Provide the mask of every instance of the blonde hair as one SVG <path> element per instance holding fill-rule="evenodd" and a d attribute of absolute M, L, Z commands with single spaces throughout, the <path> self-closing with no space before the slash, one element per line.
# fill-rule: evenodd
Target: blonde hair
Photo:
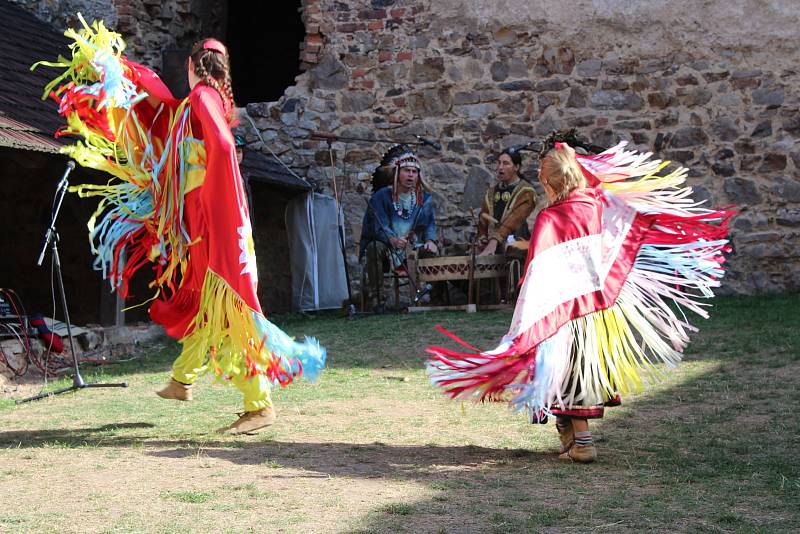
<path fill-rule="evenodd" d="M 587 182 L 576 158 L 574 149 L 564 143 L 559 143 L 555 148 L 551 150 L 541 159 L 539 179 L 543 186 L 548 185 L 554 194 L 553 202 L 565 200 L 573 190 L 587 187 Z"/>

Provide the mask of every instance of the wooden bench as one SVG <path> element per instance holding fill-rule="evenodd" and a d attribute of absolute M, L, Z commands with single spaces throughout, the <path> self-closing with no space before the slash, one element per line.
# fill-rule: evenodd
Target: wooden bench
<path fill-rule="evenodd" d="M 500 280 L 509 278 L 509 274 L 514 274 L 514 268 L 509 273 L 509 263 L 503 254 L 485 256 L 471 255 L 447 256 L 417 259 L 414 268 L 418 285 L 429 283 L 463 280 L 468 281 L 468 303 L 464 306 L 418 306 L 410 307 L 408 311 L 445 310 L 463 310 L 469 312 L 475 312 L 479 306 L 483 309 L 500 308 L 507 308 L 509 304 L 488 305 L 480 306 L 480 280 L 493 280 L 498 301 L 500 300 Z M 516 279 L 514 285 L 509 287 L 516 287 Z"/>

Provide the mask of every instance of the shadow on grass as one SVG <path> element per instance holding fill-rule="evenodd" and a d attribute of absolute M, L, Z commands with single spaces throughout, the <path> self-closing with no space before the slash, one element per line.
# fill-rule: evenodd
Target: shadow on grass
<path fill-rule="evenodd" d="M 399 446 L 382 443 L 360 444 L 331 442 L 321 443 L 265 441 L 241 444 L 241 448 L 231 449 L 228 442 L 202 444 L 202 455 L 241 465 L 266 465 L 298 470 L 296 474 L 275 473 L 278 478 L 295 478 L 339 476 L 353 478 L 386 478 L 422 481 L 440 480 L 443 472 L 453 469 L 466 472 L 478 469 L 516 466 L 521 467 L 538 463 L 553 456 L 546 453 L 521 449 L 508 449 L 481 447 L 473 445 L 453 446 L 424 445 L 420 446 Z M 160 450 L 147 453 L 157 457 L 176 458 L 195 458 L 198 452 L 190 448 L 176 448 L 169 450 Z"/>
<path fill-rule="evenodd" d="M 193 438 L 172 440 L 152 439 L 152 435 L 103 435 L 122 430 L 155 428 L 154 424 L 139 422 L 127 422 L 88 428 L 0 432 L 0 447 L 23 448 L 38 448 L 52 446 L 70 448 L 102 446 L 115 448 L 137 446 L 159 449 L 146 453 L 155 457 L 196 459 L 199 452 L 204 456 L 242 465 L 261 465 L 272 463 L 274 467 L 297 469 L 299 473 L 286 476 L 300 478 L 337 476 L 363 478 L 381 478 L 436 479 L 438 471 L 453 468 L 472 470 L 480 467 L 515 466 L 522 467 L 553 456 L 549 454 L 522 449 L 491 448 L 468 445 L 462 446 L 397 446 L 384 443 L 359 444 L 347 443 L 320 443 L 268 441 L 251 441 L 256 438 L 245 436 L 238 440 Z"/>
<path fill-rule="evenodd" d="M 388 444 L 315 443 L 214 439 L 197 436 L 172 440 L 154 440 L 144 433 L 113 434 L 116 429 L 147 428 L 145 423 L 124 423 L 93 428 L 0 433 L 0 447 L 41 447 L 54 444 L 119 447 L 146 445 L 150 456 L 191 460 L 201 455 L 240 465 L 275 467 L 266 478 L 309 478 L 338 477 L 421 482 L 429 490 L 424 497 L 379 506 L 361 519 L 357 532 L 537 532 L 547 529 L 627 532 L 650 531 L 700 531 L 797 532 L 800 528 L 800 467 L 791 451 L 797 451 L 800 422 L 795 407 L 800 405 L 800 309 L 796 296 L 775 297 L 720 300 L 714 319 L 700 324 L 702 331 L 688 351 L 687 360 L 697 371 L 684 376 L 680 366 L 671 386 L 650 394 L 625 400 L 625 406 L 609 412 L 608 418 L 593 425 L 600 456 L 596 464 L 588 466 L 558 462 L 552 452 L 467 446 L 399 446 Z M 470 341 L 479 341 L 480 319 L 447 316 L 438 320 Z M 416 318 L 393 329 L 379 317 L 385 338 L 400 359 L 410 359 L 402 344 L 404 327 L 421 327 Z M 346 361 L 354 366 L 374 364 L 358 352 L 367 342 L 359 342 Z M 346 342 L 349 334 L 333 332 L 338 326 L 319 322 L 318 331 L 329 331 L 334 344 Z M 480 337 L 494 336 L 506 316 L 494 315 Z M 530 432 L 554 432 L 552 425 L 536 426 Z M 431 342 L 443 341 L 432 331 Z M 427 340 L 413 343 L 415 349 Z"/>
<path fill-rule="evenodd" d="M 57 444 L 63 448 L 71 448 L 100 445 L 113 447 L 120 446 L 129 446 L 135 443 L 141 443 L 145 437 L 139 436 L 103 436 L 106 434 L 122 430 L 155 428 L 155 424 L 144 422 L 121 422 L 90 428 L 66 429 L 51 429 L 31 431 L 10 431 L 0 432 L 0 448 L 39 448 Z"/>
<path fill-rule="evenodd" d="M 403 369 L 424 367 L 425 351 L 415 348 L 441 343 L 443 336 L 433 328 L 433 324 L 441 324 L 462 334 L 466 337 L 487 345 L 502 336 L 510 318 L 510 311 L 487 311 L 476 314 L 452 312 L 424 314 L 388 314 L 349 319 L 336 313 L 278 315 L 269 317 L 272 321 L 291 335 L 301 340 L 304 336 L 316 337 L 327 350 L 328 357 L 326 367 L 339 369 L 360 368 Z M 108 381 L 117 377 L 168 372 L 174 359 L 180 354 L 181 346 L 175 341 L 165 336 L 160 341 L 137 348 L 135 355 L 118 363 L 111 361 L 101 365 L 80 363 L 81 373 L 86 382 Z M 49 380 L 49 391 L 72 385 L 71 373 L 67 372 L 64 376 Z M 20 379 L 15 379 L 15 383 L 29 386 L 44 381 L 40 374 L 32 373 Z M 105 355 L 100 352 L 93 358 L 101 358 Z M 404 347 L 403 351 L 398 354 L 398 347 Z"/>
<path fill-rule="evenodd" d="M 512 462 L 508 469 L 488 468 L 487 472 L 503 486 L 487 486 L 485 478 L 470 476 L 477 493 L 450 488 L 432 499 L 405 503 L 400 515 L 395 507 L 382 507 L 363 519 L 359 532 L 536 532 L 580 529 L 617 532 L 664 531 L 701 531 L 800 532 L 800 466 L 793 453 L 800 445 L 800 418 L 795 407 L 800 406 L 800 298 L 796 295 L 717 299 L 711 321 L 697 320 L 703 334 L 695 335 L 685 359 L 699 371 L 686 376 L 680 366 L 668 387 L 657 392 L 626 399 L 623 407 L 608 411 L 608 417 L 592 425 L 600 455 L 596 465 Z M 555 432 L 550 426 L 532 428 L 531 432 Z"/>

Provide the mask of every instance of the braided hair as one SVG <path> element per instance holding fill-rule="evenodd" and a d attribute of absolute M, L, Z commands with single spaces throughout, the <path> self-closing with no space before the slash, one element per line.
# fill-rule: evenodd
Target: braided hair
<path fill-rule="evenodd" d="M 229 59 L 226 48 L 218 41 L 214 39 L 204 39 L 194 44 L 191 50 L 190 56 L 194 69 L 194 73 L 202 82 L 216 90 L 222 99 L 227 121 L 232 124 L 235 122 L 234 111 L 235 106 L 231 80 Z"/>

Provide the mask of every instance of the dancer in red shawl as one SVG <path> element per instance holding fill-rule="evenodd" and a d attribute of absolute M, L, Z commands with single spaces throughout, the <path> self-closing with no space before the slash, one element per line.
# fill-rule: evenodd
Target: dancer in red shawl
<path fill-rule="evenodd" d="M 67 77 L 73 80 L 51 92 L 68 124 L 64 132 L 80 135 L 86 140 L 64 149 L 79 163 L 108 172 L 116 178 L 104 186 L 83 185 L 73 188 L 83 196 L 101 196 L 99 208 L 88 224 L 97 267 L 126 298 L 129 278 L 143 265 L 153 265 L 159 295 L 150 308 L 151 317 L 184 346 L 173 366 L 171 381 L 157 394 L 166 399 L 191 400 L 191 386 L 202 373 L 212 369 L 218 378 L 234 384 L 244 395 L 244 414 L 220 432 L 236 434 L 258 432 L 275 421 L 269 385 L 286 385 L 301 373 L 314 380 L 325 362 L 325 352 L 313 338 L 297 343 L 264 317 L 257 295 L 257 272 L 250 220 L 231 131 L 234 109 L 227 48 L 216 39 L 205 39 L 194 46 L 187 64 L 191 93 L 185 100 L 176 100 L 158 77 L 151 71 L 121 56 L 124 45 L 118 34 L 108 31 L 100 21 L 88 26 L 81 17 L 84 27 L 81 31 L 67 30 L 66 35 L 75 39 L 70 60 L 47 64 L 68 69 L 47 88 L 46 93 Z"/>
<path fill-rule="evenodd" d="M 691 189 L 682 186 L 687 170 L 682 168 L 660 177 L 658 173 L 669 162 L 649 161 L 649 155 L 623 150 L 624 143 L 596 156 L 579 156 L 568 144 L 557 142 L 541 159 L 539 178 L 550 203 L 539 215 L 534 227 L 525 274 L 510 328 L 495 350 L 478 352 L 462 353 L 439 347 L 430 347 L 429 373 L 433 384 L 443 387 L 452 398 L 499 399 L 510 393 L 512 408 L 528 410 L 534 421 L 545 421 L 547 415 L 555 415 L 562 446 L 560 458 L 587 463 L 597 458 L 587 419 L 603 416 L 603 405 L 619 403 L 619 395 L 641 390 L 645 379 L 664 375 L 658 363 L 675 365 L 688 341 L 687 330 L 692 330 L 680 308 L 688 308 L 707 318 L 701 298 L 710 298 L 723 273 L 722 265 L 730 212 L 705 209 L 690 199 Z"/>

